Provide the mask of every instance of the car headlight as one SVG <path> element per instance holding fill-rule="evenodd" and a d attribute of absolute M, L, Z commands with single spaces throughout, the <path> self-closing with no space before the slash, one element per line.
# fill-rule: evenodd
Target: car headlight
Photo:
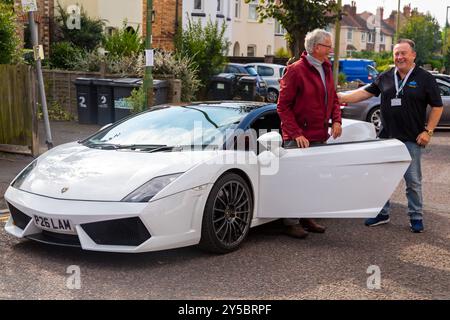
<path fill-rule="evenodd" d="M 184 173 L 176 173 L 168 175 L 156 177 L 152 179 L 131 193 L 121 200 L 123 202 L 147 202 L 151 200 L 155 195 L 181 175 Z"/>
<path fill-rule="evenodd" d="M 20 188 L 27 177 L 36 166 L 37 162 L 37 160 L 35 160 L 29 164 L 13 181 L 11 184 L 11 186 L 17 189 L 21 189 Z"/>

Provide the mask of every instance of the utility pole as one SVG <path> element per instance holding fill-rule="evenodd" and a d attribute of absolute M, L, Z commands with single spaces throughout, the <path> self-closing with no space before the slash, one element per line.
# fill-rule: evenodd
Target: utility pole
<path fill-rule="evenodd" d="M 398 8 L 397 13 L 396 30 L 394 44 L 395 45 L 399 38 L 400 21 L 400 0 L 398 0 Z"/>
<path fill-rule="evenodd" d="M 342 4 L 342 0 L 338 0 L 338 16 L 335 23 L 335 34 L 334 53 L 333 74 L 333 76 L 335 87 L 338 85 L 339 63 L 340 41 L 341 26 L 340 24 L 341 16 Z"/>
<path fill-rule="evenodd" d="M 152 0 L 147 0 L 146 23 L 146 41 L 145 45 L 146 49 L 145 51 L 146 63 L 145 73 L 143 87 L 144 85 L 145 99 L 145 105 L 147 109 L 151 108 L 153 105 L 153 79 L 152 74 L 153 60 L 152 37 L 153 8 L 153 4 Z"/>
<path fill-rule="evenodd" d="M 42 46 L 38 42 L 38 32 L 36 24 L 34 20 L 34 16 L 33 12 L 37 11 L 37 7 L 36 0 L 22 0 L 22 7 L 24 11 L 28 13 L 28 17 L 34 54 L 34 58 L 36 63 L 36 70 L 38 83 L 38 87 L 40 95 L 45 127 L 47 148 L 49 149 L 53 148 L 52 136 L 51 133 L 48 112 L 46 96 L 44 82 L 42 72 L 42 65 L 41 61 L 43 58 L 43 53 Z"/>

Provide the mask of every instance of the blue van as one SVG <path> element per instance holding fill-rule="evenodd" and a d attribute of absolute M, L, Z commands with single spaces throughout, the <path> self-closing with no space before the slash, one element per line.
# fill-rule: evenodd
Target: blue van
<path fill-rule="evenodd" d="M 365 83 L 370 83 L 374 81 L 378 75 L 378 71 L 375 68 L 376 64 L 373 60 L 363 59 L 339 59 L 339 73 L 344 73 L 346 76 L 346 81 L 355 81 L 359 80 Z"/>

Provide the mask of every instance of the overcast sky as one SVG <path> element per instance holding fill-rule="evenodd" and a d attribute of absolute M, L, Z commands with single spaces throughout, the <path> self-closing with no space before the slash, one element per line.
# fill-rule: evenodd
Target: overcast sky
<path fill-rule="evenodd" d="M 450 6 L 450 0 L 400 0 L 400 6 L 402 12 L 404 6 L 410 4 L 412 9 L 416 7 L 418 8 L 419 12 L 425 12 L 429 11 L 437 20 L 441 28 L 445 25 L 446 11 L 447 6 Z M 376 13 L 376 8 L 381 6 L 385 8 L 384 13 L 384 18 L 388 18 L 392 10 L 397 10 L 398 4 L 398 0 L 354 0 L 356 2 L 357 12 L 358 13 L 365 11 Z M 342 0 L 343 5 L 346 4 L 350 4 L 352 0 Z M 449 9 L 449 23 L 450 21 L 450 7 Z"/>

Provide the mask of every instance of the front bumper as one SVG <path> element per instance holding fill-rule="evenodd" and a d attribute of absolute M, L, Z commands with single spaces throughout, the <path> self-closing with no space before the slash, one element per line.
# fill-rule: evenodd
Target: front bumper
<path fill-rule="evenodd" d="M 145 203 L 105 202 L 63 200 L 50 198 L 33 194 L 9 187 L 5 195 L 5 199 L 12 210 L 17 210 L 31 219 L 22 220 L 22 224 L 15 222 L 12 214 L 4 229 L 9 233 L 20 238 L 27 238 L 46 243 L 67 246 L 78 246 L 85 250 L 112 252 L 140 252 L 161 250 L 197 244 L 200 240 L 203 211 L 207 196 L 212 186 L 210 184 L 181 192 L 152 202 Z M 34 222 L 34 215 L 48 218 L 70 220 L 76 232 L 50 231 L 39 228 Z M 114 241 L 108 240 L 109 235 L 114 236 Z M 141 240 L 127 241 L 130 237 Z"/>

